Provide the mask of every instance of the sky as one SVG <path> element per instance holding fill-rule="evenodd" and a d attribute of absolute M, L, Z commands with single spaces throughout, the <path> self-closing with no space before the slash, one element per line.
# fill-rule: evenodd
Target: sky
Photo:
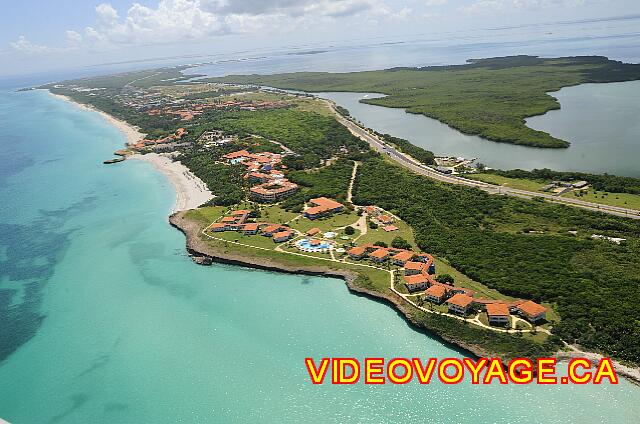
<path fill-rule="evenodd" d="M 469 30 L 524 26 L 532 24 L 587 20 L 640 15 L 640 1 L 636 0 L 138 0 L 96 0 L 22 0 L 18 2 L 6 1 L 0 4 L 0 76 L 39 73 L 119 62 L 178 56 L 220 55 L 235 52 L 291 48 L 309 48 L 375 40 L 396 40 L 405 37 L 434 35 Z"/>

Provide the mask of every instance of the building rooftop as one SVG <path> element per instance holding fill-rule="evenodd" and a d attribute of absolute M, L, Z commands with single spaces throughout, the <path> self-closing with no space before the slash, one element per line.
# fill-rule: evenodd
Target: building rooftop
<path fill-rule="evenodd" d="M 445 287 L 441 285 L 437 284 L 434 284 L 425 291 L 425 295 L 430 295 L 436 297 L 441 297 L 445 295 L 446 291 Z"/>
<path fill-rule="evenodd" d="M 525 302 L 524 302 L 517 306 L 517 308 L 527 315 L 531 316 L 535 316 L 546 312 L 547 309 L 543 306 L 530 300 Z"/>
<path fill-rule="evenodd" d="M 406 284 L 420 284 L 424 283 L 431 282 L 431 278 L 427 275 L 423 274 L 416 274 L 418 275 L 406 276 L 403 277 Z"/>
<path fill-rule="evenodd" d="M 378 259 L 382 259 L 386 258 L 389 254 L 390 253 L 387 249 L 381 248 L 379 249 L 378 249 L 369 254 L 369 257 L 377 258 Z"/>
<path fill-rule="evenodd" d="M 504 303 L 491 303 L 486 305 L 487 315 L 490 316 L 509 316 L 510 314 L 508 305 Z"/>
<path fill-rule="evenodd" d="M 422 271 L 422 270 L 425 266 L 425 264 L 421 262 L 417 262 L 412 261 L 408 262 L 403 267 L 408 270 L 413 270 Z"/>
<path fill-rule="evenodd" d="M 447 301 L 448 305 L 449 304 L 455 305 L 459 307 L 464 308 L 468 307 L 473 301 L 473 298 L 469 296 L 462 294 L 456 294 L 448 300 Z"/>
<path fill-rule="evenodd" d="M 399 253 L 398 253 L 392 257 L 393 260 L 406 261 L 407 261 L 411 260 L 414 255 L 414 252 L 408 251 L 403 251 Z"/>

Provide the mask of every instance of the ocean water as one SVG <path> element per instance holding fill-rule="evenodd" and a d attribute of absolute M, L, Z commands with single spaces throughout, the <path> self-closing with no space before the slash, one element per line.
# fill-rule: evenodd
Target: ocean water
<path fill-rule="evenodd" d="M 259 422 L 360 423 L 364 422 L 553 423 L 628 423 L 640 421 L 640 389 L 622 380 L 619 385 L 581 386 L 445 386 L 441 384 L 394 386 L 312 386 L 303 363 L 305 357 L 339 356 L 424 357 L 463 356 L 459 351 L 413 329 L 390 307 L 348 293 L 342 280 L 279 274 L 228 266 L 201 267 L 192 263 L 184 251 L 184 237 L 166 222 L 175 195 L 167 181 L 147 163 L 132 161 L 106 166 L 100 163 L 124 142 L 123 136 L 99 117 L 43 93 L 0 91 L 0 378 L 0 417 L 14 424 L 73 423 L 236 423 Z"/>

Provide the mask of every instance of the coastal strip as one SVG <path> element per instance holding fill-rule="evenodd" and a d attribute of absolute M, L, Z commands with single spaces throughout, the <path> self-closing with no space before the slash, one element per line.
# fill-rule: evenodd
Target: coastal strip
<path fill-rule="evenodd" d="M 169 219 L 170 224 L 184 234 L 186 238 L 186 249 L 194 262 L 201 265 L 210 265 L 214 263 L 218 263 L 268 271 L 302 275 L 319 276 L 343 279 L 351 293 L 369 298 L 395 308 L 406 321 L 410 325 L 415 329 L 437 339 L 450 347 L 462 352 L 463 354 L 477 358 L 496 356 L 477 345 L 451 337 L 447 337 L 423 325 L 414 315 L 415 310 L 400 296 L 393 293 L 382 293 L 378 291 L 370 290 L 357 284 L 357 272 L 346 270 L 340 270 L 321 265 L 307 266 L 298 265 L 292 266 L 267 258 L 256 255 L 244 255 L 239 253 L 225 252 L 211 246 L 200 239 L 199 235 L 202 229 L 199 224 L 186 218 L 184 212 L 178 212 L 171 215 Z M 632 383 L 640 386 L 640 368 L 626 365 L 618 361 L 612 360 L 617 373 Z M 595 363 L 605 356 L 592 352 L 585 352 L 571 345 L 571 351 L 559 351 L 555 355 L 559 360 L 567 361 L 575 357 L 587 357 Z M 513 358 L 501 358 L 508 361 Z"/>
<path fill-rule="evenodd" d="M 178 161 L 173 161 L 169 156 L 153 153 L 142 155 L 138 154 L 126 156 L 127 159 L 140 160 L 149 163 L 166 177 L 174 188 L 176 195 L 176 200 L 170 213 L 196 208 L 214 198 L 204 182 L 193 174 L 189 169 Z M 56 94 L 49 92 L 54 98 L 67 102 L 83 110 L 97 113 L 111 125 L 118 129 L 126 138 L 126 144 L 134 144 L 145 138 L 146 134 L 140 132 L 138 128 L 131 125 L 125 121 L 116 118 L 94 107 L 76 102 L 67 96 Z"/>

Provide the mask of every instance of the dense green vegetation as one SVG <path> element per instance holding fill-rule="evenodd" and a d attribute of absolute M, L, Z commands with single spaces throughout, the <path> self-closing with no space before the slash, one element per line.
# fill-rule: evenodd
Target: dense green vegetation
<path fill-rule="evenodd" d="M 420 147 L 413 144 L 407 140 L 400 138 L 394 137 L 388 134 L 378 134 L 388 143 L 392 144 L 401 151 L 409 155 L 420 162 L 427 165 L 431 165 L 435 164 L 435 156 L 432 152 Z"/>
<path fill-rule="evenodd" d="M 244 166 L 240 165 L 231 166 L 220 163 L 214 163 L 211 153 L 189 153 L 180 157 L 180 161 L 186 166 L 198 177 L 206 184 L 210 191 L 217 196 L 207 204 L 219 206 L 228 206 L 239 203 L 245 198 L 246 194 L 245 185 L 243 177 L 245 170 Z"/>
<path fill-rule="evenodd" d="M 319 197 L 327 197 L 335 199 L 344 203 L 352 172 L 353 164 L 351 160 L 341 158 L 330 165 L 317 169 L 305 171 L 293 171 L 288 173 L 288 179 L 300 185 L 300 190 L 293 196 L 286 199 L 283 203 L 283 207 L 289 210 L 298 212 L 302 210 L 303 203 L 312 198 Z"/>
<path fill-rule="evenodd" d="M 510 170 L 497 170 L 493 169 L 483 171 L 486 173 L 490 173 L 510 178 L 519 178 L 531 180 L 537 180 L 550 181 L 554 180 L 561 181 L 577 181 L 581 180 L 588 181 L 592 188 L 603 191 L 618 193 L 640 194 L 640 179 L 636 178 L 619 176 L 604 174 L 593 174 L 577 172 L 565 172 L 555 171 L 548 169 L 535 169 L 531 171 L 526 171 L 518 169 Z"/>
<path fill-rule="evenodd" d="M 546 92 L 556 91 L 563 87 L 588 82 L 610 82 L 640 79 L 640 65 L 623 63 L 596 56 L 553 58 L 546 59 L 528 56 L 509 57 L 474 60 L 465 65 L 428 67 L 422 68 L 396 68 L 387 70 L 346 73 L 307 72 L 263 76 L 259 75 L 235 76 L 208 79 L 215 82 L 256 83 L 283 88 L 311 91 L 343 91 L 384 93 L 387 97 L 363 100 L 367 103 L 390 107 L 403 108 L 412 113 L 422 114 L 439 120 L 467 134 L 475 134 L 495 141 L 541 147 L 567 147 L 569 143 L 551 136 L 544 132 L 531 129 L 525 125 L 524 118 L 541 114 L 560 107 L 559 103 Z"/>
<path fill-rule="evenodd" d="M 453 267 L 475 280 L 508 295 L 555 303 L 563 320 L 554 327 L 554 333 L 566 340 L 625 359 L 640 362 L 640 313 L 637 306 L 640 301 L 640 222 L 546 203 L 492 195 L 473 188 L 444 185 L 411 173 L 382 159 L 370 159 L 360 167 L 354 190 L 354 203 L 359 204 L 375 204 L 391 211 L 413 227 L 417 244 L 421 249 L 447 259 Z M 620 245 L 589 239 L 592 233 L 625 237 L 628 241 Z M 570 231 L 579 231 L 576 237 Z"/>

